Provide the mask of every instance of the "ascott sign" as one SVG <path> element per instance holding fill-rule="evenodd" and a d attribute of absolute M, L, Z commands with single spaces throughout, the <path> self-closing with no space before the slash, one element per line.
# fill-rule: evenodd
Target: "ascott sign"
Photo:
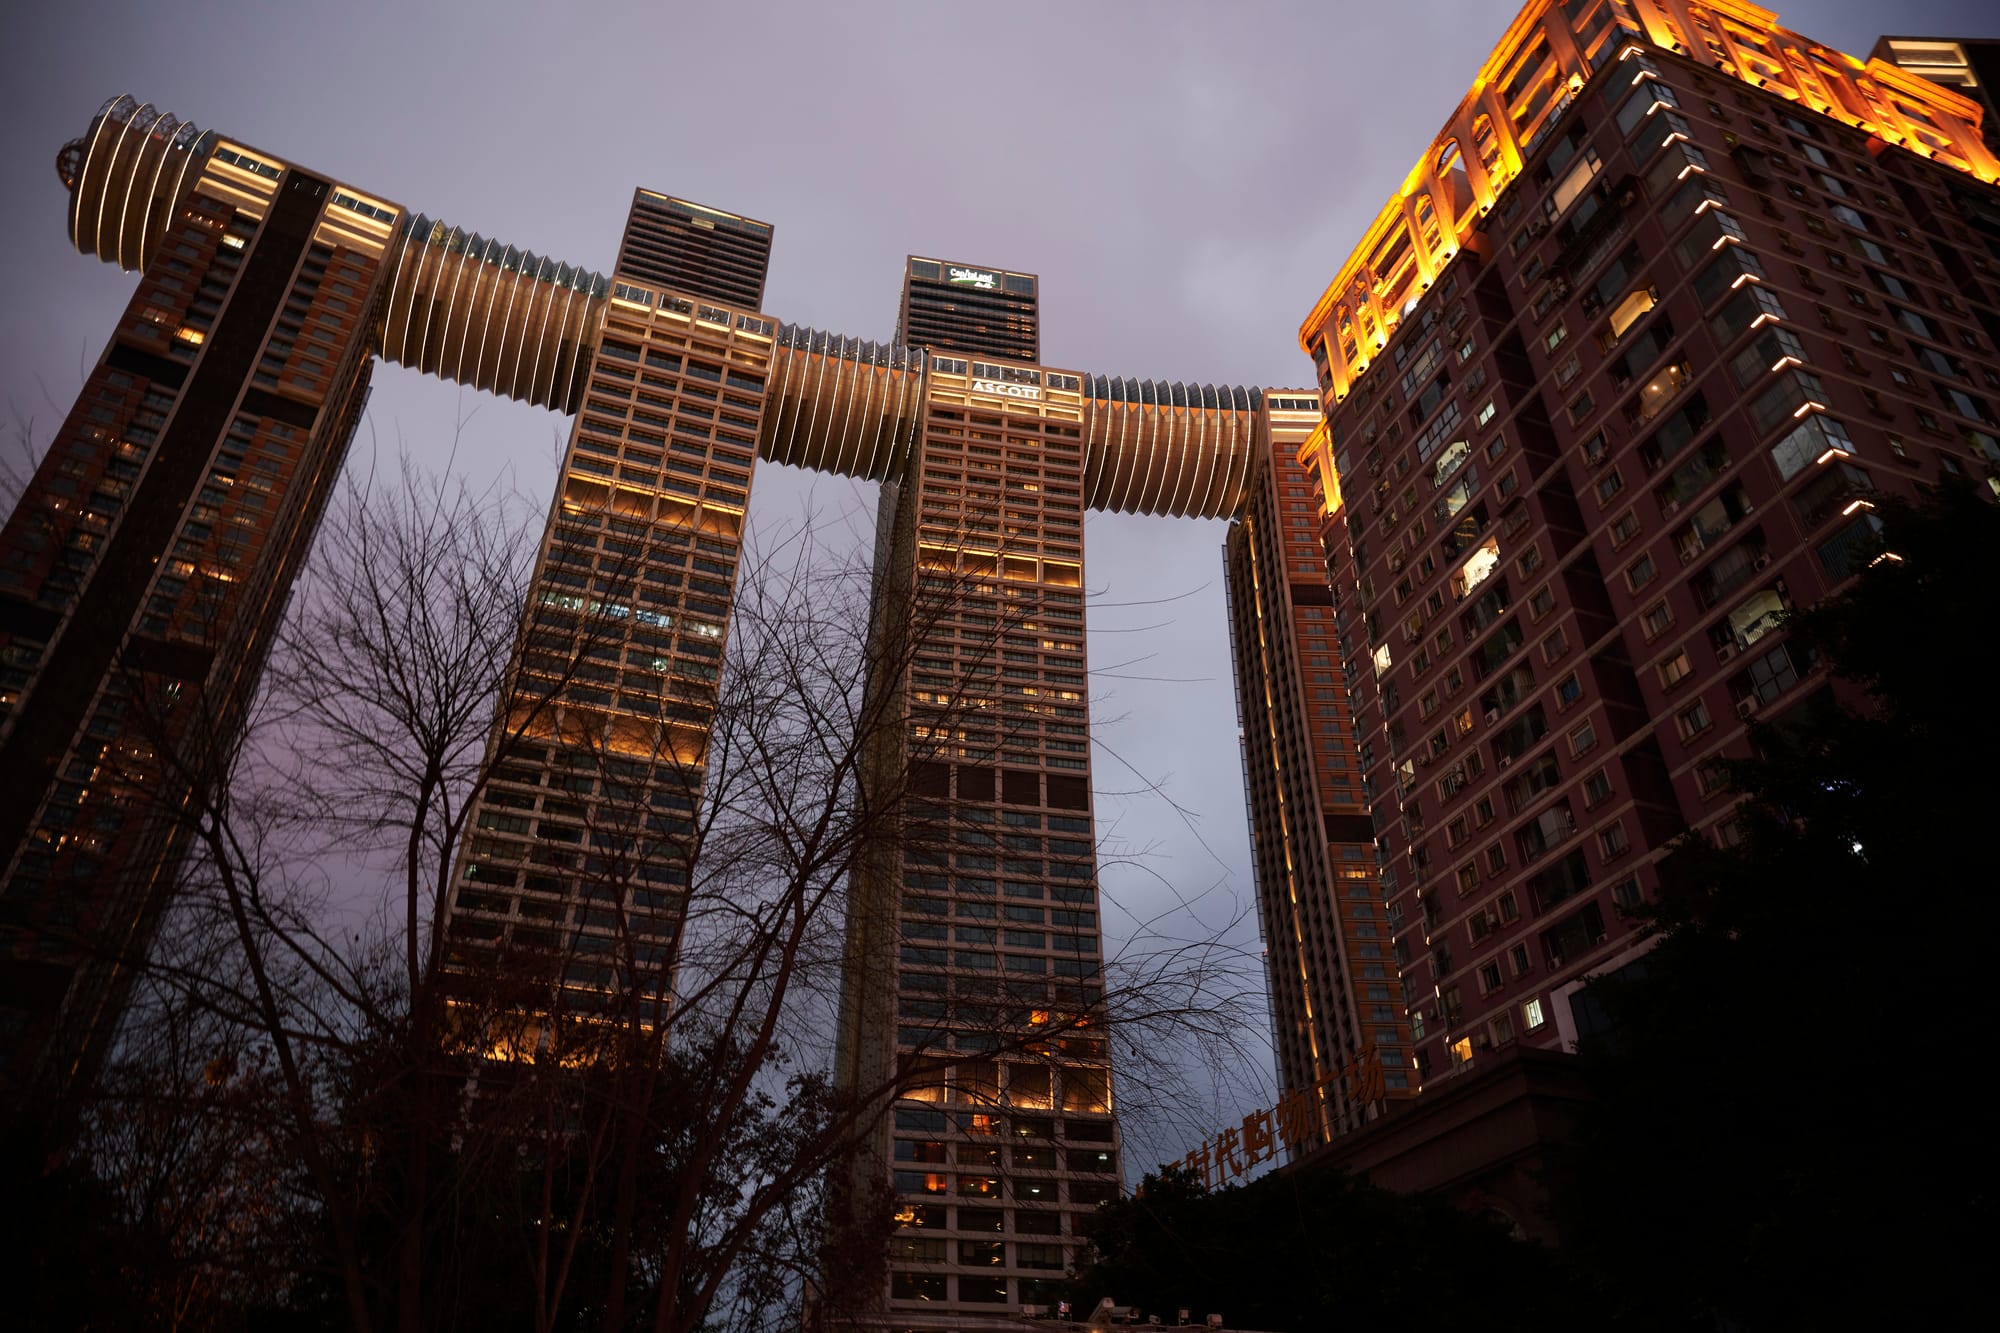
<path fill-rule="evenodd" d="M 984 379 L 972 379 L 971 384 L 972 391 L 1022 399 L 1039 400 L 1041 391 L 1038 387 L 1022 384 L 1009 383 Z"/>
<path fill-rule="evenodd" d="M 968 285 L 985 290 L 995 289 L 998 277 L 994 273 L 951 265 L 948 270 L 950 283 Z"/>

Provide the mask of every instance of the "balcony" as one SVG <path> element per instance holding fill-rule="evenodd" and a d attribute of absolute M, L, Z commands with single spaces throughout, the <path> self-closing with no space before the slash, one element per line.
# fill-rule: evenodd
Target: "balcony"
<path fill-rule="evenodd" d="M 1753 510 L 1745 489 L 1740 483 L 1731 487 L 1702 506 L 1684 526 L 1675 533 L 1675 542 L 1681 563 L 1689 563 L 1704 551 L 1710 548 Z"/>
<path fill-rule="evenodd" d="M 1643 385 L 1635 399 L 1627 407 L 1627 424 L 1635 430 L 1655 420 L 1692 380 L 1691 366 L 1683 359 L 1661 368 Z"/>
<path fill-rule="evenodd" d="M 1703 608 L 1713 607 L 1769 566 L 1770 555 L 1761 533 L 1753 531 L 1751 535 L 1717 558 L 1697 574 L 1690 584 Z"/>
<path fill-rule="evenodd" d="M 1736 651 L 1744 650 L 1781 625 L 1792 609 L 1782 579 L 1771 587 L 1758 591 L 1741 603 L 1728 614 L 1726 622 L 1729 641 Z"/>
<path fill-rule="evenodd" d="M 1534 821 L 1514 835 L 1523 865 L 1536 861 L 1549 850 L 1574 836 L 1578 827 L 1566 799 L 1545 811 Z"/>

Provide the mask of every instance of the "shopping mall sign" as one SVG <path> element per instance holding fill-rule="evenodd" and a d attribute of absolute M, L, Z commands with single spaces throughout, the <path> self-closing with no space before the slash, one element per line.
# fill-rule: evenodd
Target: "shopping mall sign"
<path fill-rule="evenodd" d="M 1246 1114 L 1239 1125 L 1221 1129 L 1175 1164 L 1213 1189 L 1228 1183 L 1231 1176 L 1247 1177 L 1251 1167 L 1275 1159 L 1281 1146 L 1295 1158 L 1325 1139 L 1321 1101 L 1345 1095 L 1349 1103 L 1365 1105 L 1384 1098 L 1383 1067 L 1372 1043 L 1347 1065 L 1324 1074 L 1316 1084 L 1290 1092 L 1275 1107 Z"/>

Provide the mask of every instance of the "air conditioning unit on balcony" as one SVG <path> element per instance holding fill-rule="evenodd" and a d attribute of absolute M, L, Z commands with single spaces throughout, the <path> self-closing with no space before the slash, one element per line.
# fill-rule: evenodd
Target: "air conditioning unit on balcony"
<path fill-rule="evenodd" d="M 1745 719 L 1749 718 L 1756 712 L 1757 702 L 1753 696 L 1736 701 L 1735 708 L 1738 716 Z"/>
<path fill-rule="evenodd" d="M 1499 709 L 1489 709 L 1484 714 L 1484 719 L 1485 724 L 1490 726 L 1496 724 L 1499 720 L 1501 715 Z"/>
<path fill-rule="evenodd" d="M 1755 557 L 1753 564 L 1753 568 L 1760 571 L 1764 569 L 1770 564 L 1771 558 L 1770 553 L 1762 553 Z"/>

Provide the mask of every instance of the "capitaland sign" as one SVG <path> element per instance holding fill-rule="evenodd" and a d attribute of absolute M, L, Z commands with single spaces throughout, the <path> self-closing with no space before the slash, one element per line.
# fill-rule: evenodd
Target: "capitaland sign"
<path fill-rule="evenodd" d="M 1039 400 L 1041 392 L 1038 387 L 1023 384 L 1009 383 L 985 379 L 972 379 L 971 384 L 972 391 L 1020 399 Z"/>
<path fill-rule="evenodd" d="M 950 266 L 948 270 L 949 280 L 952 284 L 971 286 L 983 290 L 993 290 L 997 285 L 997 275 L 991 272 L 955 266 Z"/>

